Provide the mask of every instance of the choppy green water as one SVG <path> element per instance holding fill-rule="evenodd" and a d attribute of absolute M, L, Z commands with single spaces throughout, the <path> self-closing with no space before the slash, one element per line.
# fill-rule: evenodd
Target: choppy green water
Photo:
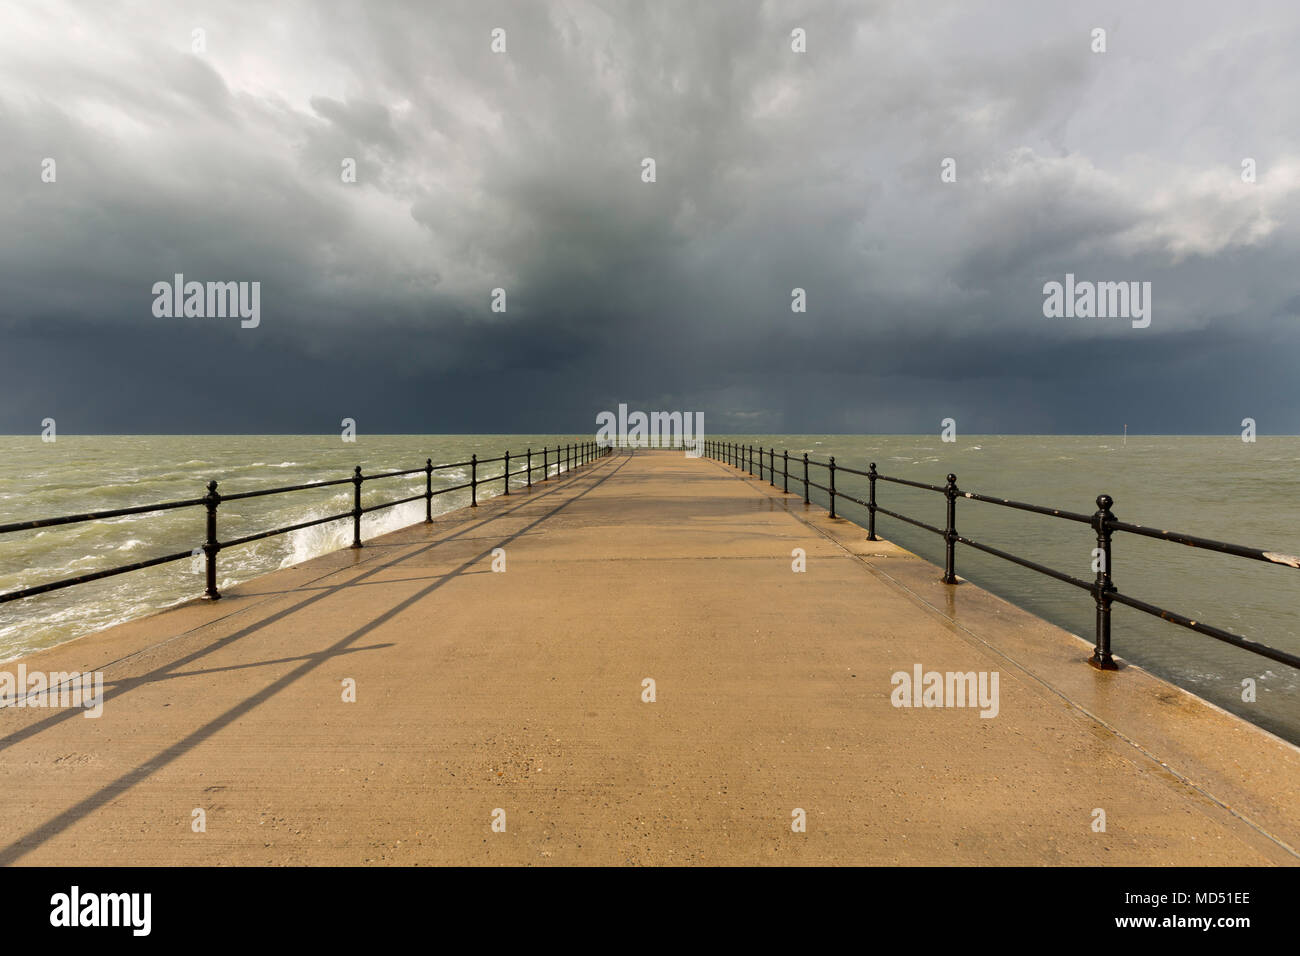
<path fill-rule="evenodd" d="M 951 470 L 963 489 L 1091 514 L 1102 491 L 1115 497 L 1114 512 L 1120 519 L 1293 554 L 1300 553 L 1300 437 L 1261 437 L 1252 445 L 1233 437 L 1103 437 L 965 436 L 947 445 L 934 436 L 738 436 L 739 441 L 825 458 L 858 468 L 874 460 L 882 473 L 940 485 Z M 591 436 L 360 436 L 354 445 L 333 436 L 62 436 L 53 444 L 34 437 L 0 437 L 0 523 L 201 496 L 207 479 L 216 478 L 224 493 L 346 477 L 357 463 L 368 473 L 457 461 Z M 1123 592 L 1294 653 L 1300 651 L 1300 571 L 1125 535 L 1116 535 L 1113 576 Z M 1300 677 L 1295 670 L 1117 605 L 1112 633 L 1115 652 L 1289 739 L 1300 740 Z M 203 540 L 203 509 L 194 508 L 0 536 L 0 592 L 194 547 Z M 201 562 L 183 561 L 0 606 L 0 660 L 7 660 L 196 596 L 202 591 Z M 1087 526 L 961 500 L 957 527 L 965 535 L 1087 580 L 1095 539 Z M 1094 609 L 1089 594 L 959 545 L 958 574 L 1090 640 Z M 224 587 L 350 544 L 352 527 L 347 519 L 223 551 L 219 584 Z M 342 486 L 222 504 L 220 532 L 223 539 L 349 510 L 353 488 Z M 942 527 L 945 501 L 937 494 L 881 483 L 879 504 Z M 933 561 L 942 562 L 942 541 L 922 530 L 881 516 L 879 534 Z M 367 538 L 423 519 L 422 501 L 365 516 L 363 532 Z M 423 475 L 366 484 L 365 505 L 423 491 Z M 865 480 L 840 473 L 838 488 L 865 500 Z M 438 513 L 468 503 L 468 491 L 434 498 Z M 467 480 L 461 469 L 437 474 L 435 489 Z M 1244 678 L 1257 680 L 1258 702 L 1241 701 Z M 863 509 L 842 501 L 843 516 L 865 523 Z"/>
<path fill-rule="evenodd" d="M 420 467 L 430 457 L 435 465 L 525 452 L 529 445 L 537 448 L 540 479 L 541 446 L 589 440 L 588 436 L 358 436 L 354 444 L 333 436 L 64 436 L 49 444 L 36 437 L 0 437 L 0 523 L 203 497 L 208 479 L 217 479 L 222 495 L 348 477 L 357 464 L 366 474 Z M 205 539 L 205 509 L 195 507 L 0 535 L 0 593 L 194 548 Z M 181 561 L 0 605 L 0 662 L 199 596 L 203 589 L 203 562 Z M 353 526 L 349 518 L 223 550 L 218 563 L 220 588 L 350 545 Z M 219 508 L 219 536 L 225 540 L 351 510 L 353 491 L 351 484 L 224 503 Z M 363 537 L 367 538 L 424 520 L 424 502 L 415 501 L 363 516 Z M 364 483 L 363 507 L 424 492 L 424 474 Z M 470 503 L 466 490 L 433 497 L 435 515 Z M 461 484 L 469 478 L 469 467 L 434 473 L 434 490 Z M 502 474 L 500 462 L 479 469 L 480 480 Z M 500 481 L 479 488 L 481 498 L 501 493 Z M 512 472 L 524 466 L 512 460 Z"/>

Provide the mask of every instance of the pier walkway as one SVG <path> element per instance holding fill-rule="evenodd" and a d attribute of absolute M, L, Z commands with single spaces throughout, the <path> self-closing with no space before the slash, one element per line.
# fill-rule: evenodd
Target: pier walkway
<path fill-rule="evenodd" d="M 220 602 L 195 602 L 25 658 L 28 671 L 103 670 L 106 698 L 100 719 L 77 710 L 0 709 L 0 864 L 1297 864 L 1300 844 L 1300 750 L 1140 670 L 1098 672 L 1084 663 L 1091 645 L 969 584 L 942 585 L 938 568 L 849 524 L 715 461 L 669 452 L 619 452 L 563 477 L 229 588 Z M 997 716 L 981 717 L 979 707 L 894 707 L 891 674 L 924 671 L 999 673 Z M 793 549 L 806 552 L 806 572 L 792 571 Z M 494 549 L 504 549 L 505 573 L 493 572 Z"/>

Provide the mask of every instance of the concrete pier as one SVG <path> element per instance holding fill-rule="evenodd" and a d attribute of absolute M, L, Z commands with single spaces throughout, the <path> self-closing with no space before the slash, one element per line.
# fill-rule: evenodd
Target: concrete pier
<path fill-rule="evenodd" d="M 570 475 L 230 588 L 222 601 L 186 605 L 25 658 L 27 670 L 104 672 L 104 715 L 88 720 L 80 710 L 0 709 L 0 864 L 873 864 L 1294 865 L 1300 861 L 1300 750 L 1132 665 L 1108 674 L 1085 665 L 1089 644 L 969 584 L 945 586 L 936 567 L 849 524 L 717 462 L 668 451 L 614 454 Z M 978 707 L 895 707 L 892 674 L 924 671 L 998 673 L 997 716 L 982 717 Z M 793 571 L 794 548 L 806 554 L 806 572 Z M 494 549 L 504 549 L 505 572 L 493 572 Z"/>

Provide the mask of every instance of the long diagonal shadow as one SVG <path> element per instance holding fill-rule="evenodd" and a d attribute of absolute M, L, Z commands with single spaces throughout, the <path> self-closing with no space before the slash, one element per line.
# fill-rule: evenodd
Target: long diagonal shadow
<path fill-rule="evenodd" d="M 322 661 L 331 657 L 376 627 L 388 621 L 441 587 L 460 573 L 491 554 L 490 547 L 464 562 L 455 569 L 439 576 L 433 583 L 400 602 L 368 623 L 358 628 L 260 691 L 238 704 L 71 807 L 20 837 L 0 851 L 0 866 L 11 865 L 23 856 L 175 760 L 195 746 L 318 667 Z M 510 542 L 554 516 L 614 476 L 626 462 L 622 462 L 585 488 L 498 542 L 497 546 Z M 284 616 L 284 611 L 252 627 L 248 631 L 259 629 Z M 311 601 L 296 606 L 293 610 L 299 609 Z M 502 516 L 496 515 L 484 520 L 489 521 Z M 412 554 L 432 548 L 433 544 Z"/>
<path fill-rule="evenodd" d="M 322 653 L 294 655 L 294 656 L 254 661 L 248 663 L 178 672 L 171 674 L 167 679 L 187 678 L 217 673 L 223 673 L 316 659 L 328 656 L 333 657 L 373 650 L 380 650 L 396 646 L 394 642 L 382 643 L 350 648 L 328 655 Z"/>
<path fill-rule="evenodd" d="M 230 635 L 199 648 L 192 654 L 175 659 L 152 671 L 134 678 L 126 678 L 113 682 L 114 694 L 104 696 L 106 700 L 119 697 L 137 687 L 166 678 L 176 668 L 200 659 L 343 589 L 352 587 L 372 576 L 448 542 L 465 537 L 498 519 L 512 515 L 521 509 L 539 500 L 539 496 L 534 496 L 486 517 L 392 560 L 375 564 L 356 577 L 338 584 L 328 585 L 310 594 L 301 601 Z M 62 722 L 80 715 L 77 709 L 60 711 L 0 738 L 0 751 L 26 740 Z M 540 498 L 561 493 L 570 487 L 566 482 L 542 492 Z M 338 573 L 340 569 L 331 569 L 316 580 L 324 580 Z M 137 652 L 103 666 L 108 667 L 130 659 Z M 169 643 L 176 637 L 144 649 L 151 650 Z M 298 588 L 305 591 L 316 586 L 314 581 Z M 223 619 L 219 618 L 199 626 L 208 627 Z M 252 608 L 243 608 L 234 613 L 246 612 Z"/>

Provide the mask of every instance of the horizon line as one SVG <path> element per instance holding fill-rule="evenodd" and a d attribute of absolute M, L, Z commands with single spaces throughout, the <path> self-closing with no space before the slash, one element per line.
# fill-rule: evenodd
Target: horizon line
<path fill-rule="evenodd" d="M 971 432 L 959 437 L 969 438 L 1020 437 L 1147 437 L 1241 438 L 1239 431 L 1209 433 L 1191 432 L 1129 432 Z M 337 437 L 339 432 L 335 430 L 320 433 L 283 431 L 247 432 L 60 432 L 57 437 L 189 437 L 193 438 L 220 437 Z M 713 432 L 702 437 L 706 440 L 713 438 L 774 435 L 801 437 L 833 436 L 854 437 L 937 437 L 939 432 L 798 432 L 794 431 L 746 432 Z M 455 437 L 536 435 L 541 436 L 587 436 L 588 432 L 574 431 L 567 432 L 517 431 L 504 432 L 486 431 L 460 432 L 366 432 L 355 435 L 358 441 L 364 437 Z M 0 438 L 43 438 L 39 431 L 22 433 L 0 433 Z M 1256 431 L 1256 437 L 1300 437 L 1299 433 L 1263 433 Z"/>

